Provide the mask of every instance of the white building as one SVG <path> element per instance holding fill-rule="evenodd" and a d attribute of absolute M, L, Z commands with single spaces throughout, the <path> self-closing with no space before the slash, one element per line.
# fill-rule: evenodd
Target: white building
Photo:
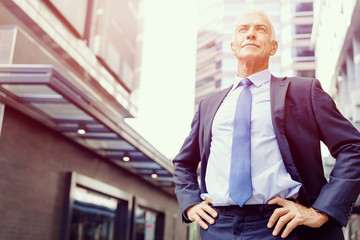
<path fill-rule="evenodd" d="M 314 5 L 314 21 L 312 35 L 312 41 L 315 52 L 316 60 L 316 77 L 320 80 L 325 91 L 329 92 L 336 102 L 340 111 L 346 117 L 360 130 L 360 13 L 360 0 L 315 0 Z M 360 239 L 360 233 L 358 233 L 360 226 L 360 203 L 358 199 L 345 234 L 346 239 Z M 332 164 L 329 157 L 324 163 L 330 168 Z"/>

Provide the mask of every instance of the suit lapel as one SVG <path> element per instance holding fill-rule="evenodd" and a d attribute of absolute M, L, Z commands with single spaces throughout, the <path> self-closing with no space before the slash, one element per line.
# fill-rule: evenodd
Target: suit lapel
<path fill-rule="evenodd" d="M 270 94 L 271 108 L 272 120 L 276 137 L 277 139 L 280 150 L 285 166 L 289 173 L 295 181 L 301 182 L 301 180 L 294 163 L 291 153 L 289 145 L 285 133 L 285 102 L 288 89 L 291 81 L 287 78 L 279 78 L 272 76 L 270 86 Z"/>
<path fill-rule="evenodd" d="M 271 109 L 273 124 L 275 123 L 274 128 L 276 126 L 281 134 L 285 134 L 285 128 L 284 124 L 285 114 L 285 103 L 286 93 L 289 85 L 289 81 L 285 78 L 279 78 L 272 76 L 271 78 L 270 89 Z"/>
<path fill-rule="evenodd" d="M 206 105 L 205 111 L 204 134 L 204 140 L 205 152 L 206 160 L 207 160 L 210 153 L 210 147 L 212 132 L 212 124 L 216 113 L 224 99 L 227 94 L 231 89 L 231 87 L 228 88 L 223 90 L 217 93 L 208 99 L 209 101 Z"/>

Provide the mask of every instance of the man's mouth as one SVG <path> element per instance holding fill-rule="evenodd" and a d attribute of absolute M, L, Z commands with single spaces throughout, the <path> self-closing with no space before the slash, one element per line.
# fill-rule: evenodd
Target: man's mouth
<path fill-rule="evenodd" d="M 244 44 L 243 47 L 243 48 L 246 47 L 255 47 L 259 48 L 259 46 L 255 44 L 249 43 L 248 44 Z"/>

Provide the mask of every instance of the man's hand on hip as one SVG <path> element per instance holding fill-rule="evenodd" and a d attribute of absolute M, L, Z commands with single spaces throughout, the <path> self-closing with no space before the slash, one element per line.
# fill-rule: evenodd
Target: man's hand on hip
<path fill-rule="evenodd" d="M 275 209 L 273 213 L 268 222 L 268 228 L 272 228 L 275 223 L 275 227 L 273 231 L 273 235 L 276 236 L 280 233 L 281 229 L 286 225 L 284 230 L 281 235 L 282 238 L 286 238 L 297 226 L 302 225 L 308 226 L 314 228 L 320 227 L 330 219 L 326 213 L 319 212 L 312 208 L 306 207 L 297 202 L 290 201 L 279 197 L 269 200 L 266 204 L 276 204 L 282 207 Z"/>
<path fill-rule="evenodd" d="M 186 210 L 186 213 L 190 221 L 194 221 L 198 223 L 203 229 L 208 229 L 208 227 L 207 223 L 214 224 L 215 222 L 214 218 L 218 217 L 218 213 L 208 205 L 213 203 L 210 199 L 206 199 L 200 203 L 190 207 Z"/>

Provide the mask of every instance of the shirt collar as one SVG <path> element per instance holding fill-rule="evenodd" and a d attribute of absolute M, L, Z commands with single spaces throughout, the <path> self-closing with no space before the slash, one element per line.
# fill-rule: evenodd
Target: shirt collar
<path fill-rule="evenodd" d="M 256 87 L 258 87 L 267 82 L 270 81 L 271 78 L 271 74 L 268 68 L 259 72 L 253 74 L 247 77 Z M 234 81 L 234 83 L 232 89 L 233 90 L 238 86 L 240 82 L 243 78 L 240 77 L 236 75 Z"/>

